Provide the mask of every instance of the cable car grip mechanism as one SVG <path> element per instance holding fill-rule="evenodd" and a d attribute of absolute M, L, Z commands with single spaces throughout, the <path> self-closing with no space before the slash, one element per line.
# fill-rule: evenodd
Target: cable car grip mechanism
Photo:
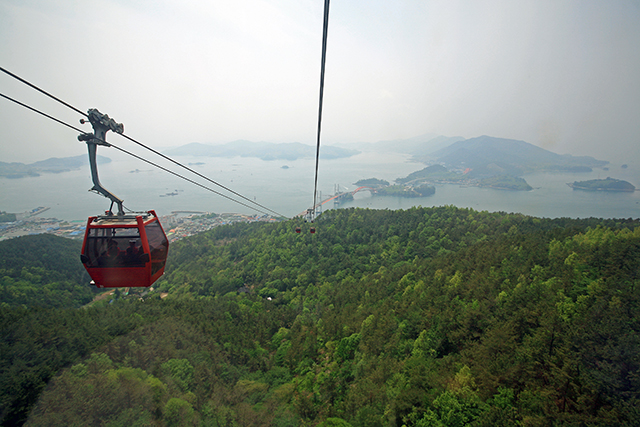
<path fill-rule="evenodd" d="M 119 198 L 107 190 L 101 185 L 98 174 L 97 165 L 97 146 L 100 145 L 108 147 L 112 146 L 106 140 L 106 134 L 109 130 L 121 134 L 124 132 L 124 124 L 118 123 L 107 115 L 101 113 L 96 109 L 88 109 L 88 118 L 93 128 L 94 133 L 84 133 L 78 136 L 78 140 L 86 142 L 88 150 L 92 179 L 94 186 L 90 190 L 101 194 L 112 201 L 111 208 L 115 202 L 118 208 L 118 216 L 124 216 L 123 204 L 123 200 Z M 87 120 L 81 119 L 80 121 L 83 125 Z"/>

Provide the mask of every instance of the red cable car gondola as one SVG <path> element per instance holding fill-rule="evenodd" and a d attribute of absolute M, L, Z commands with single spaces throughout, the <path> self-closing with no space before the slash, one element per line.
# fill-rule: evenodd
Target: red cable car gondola
<path fill-rule="evenodd" d="M 155 212 L 152 210 L 144 214 L 119 216 L 111 215 L 92 217 L 88 219 L 82 250 L 81 257 L 84 266 L 98 288 L 125 287 L 148 287 L 163 274 L 168 252 L 168 241 Z"/>
<path fill-rule="evenodd" d="M 90 109 L 87 116 L 93 127 L 95 134 L 81 134 L 78 139 L 87 143 L 92 177 L 94 185 L 91 190 L 103 195 L 111 200 L 111 206 L 105 215 L 89 217 L 82 247 L 81 260 L 92 279 L 92 284 L 100 288 L 127 287 L 149 287 L 163 274 L 168 253 L 169 242 L 154 210 L 144 213 L 125 215 L 123 209 L 123 201 L 102 187 L 98 177 L 96 157 L 98 145 L 109 146 L 105 138 L 107 130 L 111 130 L 118 133 L 123 133 L 123 125 L 118 123 L 94 109 Z M 114 216 L 112 209 L 115 203 L 119 212 Z"/>

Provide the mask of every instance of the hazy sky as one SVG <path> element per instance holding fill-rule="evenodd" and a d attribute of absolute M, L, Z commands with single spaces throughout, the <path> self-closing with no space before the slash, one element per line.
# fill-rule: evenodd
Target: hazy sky
<path fill-rule="evenodd" d="M 539 0 L 525 1 L 332 0 L 331 5 L 325 88 L 323 144 L 405 138 L 430 133 L 469 138 L 484 135 L 525 140 L 553 151 L 635 163 L 640 163 L 640 1 Z M 154 147 L 176 146 L 191 142 L 222 143 L 237 139 L 258 141 L 315 143 L 322 30 L 323 0 L 0 0 L 0 65 L 79 108 L 96 108 L 123 123 L 127 134 Z M 0 161 L 31 161 L 86 153 L 74 132 L 0 98 Z M 1 73 L 0 91 L 76 125 L 79 115 Z M 112 135 L 109 140 L 126 148 L 131 143 Z"/>

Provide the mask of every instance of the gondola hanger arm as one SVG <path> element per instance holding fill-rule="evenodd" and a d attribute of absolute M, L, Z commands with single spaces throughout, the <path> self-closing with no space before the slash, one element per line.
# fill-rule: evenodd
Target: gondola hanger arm
<path fill-rule="evenodd" d="M 101 145 L 109 147 L 111 145 L 106 142 L 106 134 L 109 130 L 121 134 L 124 132 L 124 124 L 118 123 L 107 115 L 101 113 L 96 109 L 88 109 L 88 118 L 93 128 L 94 133 L 85 133 L 78 136 L 78 140 L 86 142 L 88 150 L 92 179 L 94 186 L 90 191 L 95 191 L 103 195 L 112 201 L 111 207 L 109 211 L 111 213 L 114 202 L 118 208 L 117 216 L 124 216 L 123 204 L 123 200 L 119 198 L 107 190 L 101 185 L 98 174 L 97 163 L 97 146 Z M 86 121 L 82 119 L 79 121 L 84 124 Z"/>

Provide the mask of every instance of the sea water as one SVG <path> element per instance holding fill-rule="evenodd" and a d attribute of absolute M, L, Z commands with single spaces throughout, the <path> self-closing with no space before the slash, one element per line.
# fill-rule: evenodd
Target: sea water
<path fill-rule="evenodd" d="M 210 157 L 176 157 L 179 161 L 214 181 L 209 182 L 161 159 L 158 163 L 219 193 L 214 193 L 140 161 L 116 152 L 102 150 L 101 154 L 111 158 L 112 162 L 98 167 L 103 186 L 123 200 L 126 207 L 135 211 L 154 209 L 161 216 L 177 211 L 207 212 L 271 213 L 267 208 L 288 217 L 299 214 L 312 205 L 315 171 L 315 159 L 265 161 L 252 157 L 214 158 Z M 619 165 L 610 164 L 608 172 L 598 168 L 588 173 L 537 173 L 525 175 L 525 179 L 534 189 L 530 191 L 511 191 L 455 185 L 436 185 L 435 195 L 420 198 L 374 197 L 367 191 L 359 191 L 351 201 L 340 204 L 337 208 L 360 207 L 379 209 L 406 209 L 416 205 L 424 207 L 448 205 L 491 211 L 517 212 L 540 217 L 569 217 L 640 218 L 640 192 L 590 192 L 570 189 L 566 184 L 571 182 L 610 177 L 628 181 L 640 188 L 640 169 L 636 164 L 624 169 Z M 41 216 L 68 220 L 78 220 L 102 213 L 109 208 L 110 202 L 102 196 L 87 191 L 92 187 L 89 166 L 73 171 L 16 179 L 0 178 L 0 210 L 18 213 L 42 206 L 51 208 Z M 424 164 L 411 161 L 409 156 L 396 153 L 364 152 L 349 158 L 319 161 L 318 186 L 323 201 L 335 193 L 336 187 L 341 191 L 354 191 L 358 180 L 369 178 L 383 179 L 391 182 L 423 168 Z M 336 208 L 331 201 L 322 206 L 324 210 Z M 247 199 L 231 193 L 220 186 L 233 190 Z M 252 200 L 265 207 L 254 209 Z"/>

